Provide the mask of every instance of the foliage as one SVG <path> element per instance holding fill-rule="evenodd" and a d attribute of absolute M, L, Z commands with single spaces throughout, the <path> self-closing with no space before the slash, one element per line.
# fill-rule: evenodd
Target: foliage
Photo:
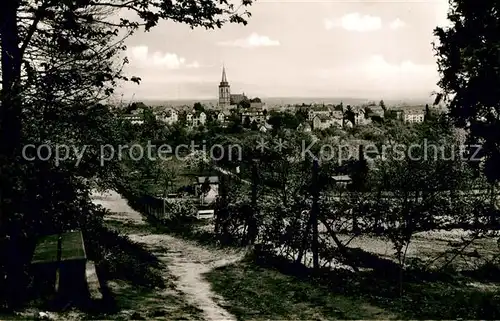
<path fill-rule="evenodd" d="M 0 203 L 0 296 L 17 289 L 17 295 L 24 290 L 20 278 L 29 259 L 30 249 L 22 246 L 32 242 L 37 236 L 71 228 L 84 228 L 95 212 L 90 200 L 90 181 L 109 186 L 133 174 L 122 175 L 123 167 L 115 155 L 101 165 L 101 146 L 116 146 L 137 140 L 127 130 L 136 130 L 135 126 L 118 122 L 109 107 L 98 103 L 111 95 L 118 82 L 129 81 L 139 83 L 140 77 L 126 77 L 121 70 L 128 60 L 119 56 L 124 51 L 123 38 L 142 28 L 149 30 L 164 19 L 187 24 L 191 27 L 220 28 L 226 23 L 246 23 L 247 12 L 241 13 L 226 1 L 179 2 L 168 4 L 154 0 L 106 2 L 98 1 L 19 1 L 9 0 L 2 4 L 0 32 L 2 64 L 1 71 L 2 83 L 1 100 Z M 52 158 L 46 161 L 22 159 L 23 146 L 28 144 L 56 146 L 61 144 L 81 151 L 84 146 L 89 146 L 79 163 L 72 149 L 68 158 L 60 164 Z M 145 126 L 138 130 L 150 139 L 161 139 L 162 134 L 159 126 Z M 115 19 L 121 10 L 132 10 L 137 16 L 132 19 Z M 146 109 L 146 120 L 148 125 L 156 124 Z M 149 164 L 145 161 L 140 164 L 152 174 Z M 251 0 L 243 0 L 242 7 L 250 5 Z M 9 299 L 16 301 L 20 297 L 12 294 Z"/>
<path fill-rule="evenodd" d="M 295 130 L 299 125 L 301 123 L 299 119 L 296 115 L 290 113 L 284 112 L 285 113 L 274 112 L 274 111 L 270 113 L 270 116 L 268 120 L 268 123 L 273 126 L 273 130 L 277 131 L 281 129 L 288 129 Z"/>
<path fill-rule="evenodd" d="M 167 203 L 167 212 L 166 217 L 168 221 L 172 221 L 185 219 L 187 217 L 195 215 L 197 211 L 197 209 L 195 205 L 192 201 L 179 199 L 181 200 L 169 200 Z"/>
<path fill-rule="evenodd" d="M 500 151 L 497 146 L 499 139 L 498 120 L 500 95 L 498 90 L 500 80 L 498 66 L 499 57 L 498 50 L 500 43 L 496 36 L 500 19 L 496 13 L 499 9 L 497 3 L 492 1 L 485 2 L 478 6 L 472 5 L 470 1 L 462 0 L 452 0 L 450 4 L 448 19 L 451 24 L 447 27 L 437 27 L 434 32 L 438 39 L 434 45 L 441 77 L 439 85 L 443 91 L 436 96 L 436 105 L 443 97 L 449 104 L 450 116 L 458 126 L 467 128 L 472 139 L 482 145 L 484 154 L 486 158 L 485 172 L 491 183 L 500 180 L 500 172 L 496 166 L 500 159 Z"/>

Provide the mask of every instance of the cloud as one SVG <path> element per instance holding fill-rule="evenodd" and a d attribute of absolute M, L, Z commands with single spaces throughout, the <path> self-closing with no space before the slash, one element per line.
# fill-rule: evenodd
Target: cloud
<path fill-rule="evenodd" d="M 219 42 L 218 45 L 224 46 L 228 46 L 245 48 L 264 47 L 279 46 L 280 42 L 276 40 L 272 40 L 272 39 L 266 36 L 258 35 L 257 33 L 253 33 L 246 38 L 234 40 L 235 41 L 229 41 Z"/>
<path fill-rule="evenodd" d="M 364 32 L 372 31 L 380 29 L 382 26 L 382 22 L 380 17 L 367 15 L 362 15 L 358 13 L 351 13 L 345 15 L 339 19 L 325 19 L 324 23 L 324 27 L 329 30 L 339 27 L 349 31 Z"/>
<path fill-rule="evenodd" d="M 319 79 L 327 83 L 335 83 L 339 90 L 343 91 L 356 90 L 360 90 L 369 93 L 384 95 L 396 94 L 407 95 L 426 93 L 436 89 L 435 85 L 439 79 L 437 69 L 435 64 L 417 64 L 409 60 L 404 61 L 397 63 L 390 63 L 381 55 L 373 55 L 358 63 L 329 69 L 316 70 L 315 75 Z"/>
<path fill-rule="evenodd" d="M 408 60 L 402 62 L 398 64 L 392 64 L 386 61 L 383 56 L 379 55 L 372 55 L 368 60 L 366 64 L 367 70 L 370 74 L 383 76 L 389 74 L 394 74 L 403 73 L 401 74 L 419 72 L 421 68 L 419 66 Z"/>
<path fill-rule="evenodd" d="M 188 63 L 184 57 L 181 57 L 174 53 L 163 53 L 158 51 L 150 54 L 148 46 L 142 45 L 133 47 L 128 50 L 127 55 L 129 59 L 132 64 L 137 64 L 143 67 L 149 66 L 152 67 L 161 67 L 169 69 L 192 68 L 199 68 L 200 64 L 196 61 Z"/>
<path fill-rule="evenodd" d="M 400 19 L 398 18 L 396 19 L 390 23 L 389 27 L 392 29 L 398 29 L 402 28 L 406 26 L 406 23 Z"/>

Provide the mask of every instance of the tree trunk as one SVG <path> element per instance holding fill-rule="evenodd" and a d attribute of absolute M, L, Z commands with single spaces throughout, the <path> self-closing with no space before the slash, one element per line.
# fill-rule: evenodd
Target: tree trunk
<path fill-rule="evenodd" d="M 309 233 L 312 223 L 312 211 L 309 211 L 309 217 L 307 221 L 303 237 L 301 247 L 300 247 L 298 256 L 296 260 L 296 263 L 301 263 L 302 260 L 305 252 L 307 248 L 307 242 L 309 237 Z"/>
<path fill-rule="evenodd" d="M 490 214 L 489 221 L 491 227 L 496 227 L 497 223 L 496 217 L 497 213 L 495 186 L 495 183 L 492 183 L 490 187 L 490 194 L 491 210 Z"/>
<path fill-rule="evenodd" d="M 251 208 L 251 212 L 249 217 L 248 226 L 248 240 L 250 245 L 255 244 L 258 234 L 257 217 L 258 208 L 257 207 L 257 197 L 258 179 L 257 164 L 253 161 L 252 168 L 252 185 Z"/>
<path fill-rule="evenodd" d="M 0 10 L 0 30 L 2 81 L 0 119 L 0 209 L 0 232 L 6 221 L 5 204 L 4 200 L 8 197 L 8 177 L 5 171 L 10 165 L 14 163 L 15 151 L 19 145 L 21 124 L 20 123 L 20 94 L 19 82 L 21 70 L 21 54 L 19 46 L 19 39 L 17 23 L 17 12 L 19 4 L 17 0 L 5 0 L 2 4 L 2 10 Z"/>
<path fill-rule="evenodd" d="M 6 262 L 6 284 L 0 286 L 4 290 L 10 292 L 9 299 L 11 303 L 16 302 L 19 296 L 19 275 L 22 270 L 19 253 L 18 242 L 13 242 L 18 238 L 15 231 L 10 231 L 8 226 L 9 222 L 8 213 L 13 211 L 11 203 L 5 201 L 13 199 L 11 180 L 13 176 L 9 171 L 16 162 L 16 151 L 20 144 L 21 115 L 20 92 L 19 82 L 21 71 L 21 52 L 19 46 L 19 39 L 17 22 L 18 0 L 4 0 L 0 12 L 0 33 L 2 88 L 0 92 L 0 209 L 0 255 L 0 261 Z M 5 237 L 9 234 L 13 234 L 9 243 Z M 4 281 L 4 275 L 0 274 L 0 278 Z"/>

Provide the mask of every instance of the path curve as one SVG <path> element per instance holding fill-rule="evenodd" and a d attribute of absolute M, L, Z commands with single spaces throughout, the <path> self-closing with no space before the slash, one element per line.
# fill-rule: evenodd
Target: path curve
<path fill-rule="evenodd" d="M 185 240 L 165 234 L 128 234 L 129 238 L 133 241 L 142 244 L 149 249 L 161 260 L 176 279 L 174 282 L 178 290 L 184 293 L 190 303 L 203 311 L 206 320 L 211 321 L 236 320 L 236 318 L 221 306 L 223 300 L 212 292 L 210 283 L 206 281 L 203 275 L 213 269 L 237 262 L 243 258 L 244 252 L 240 252 L 209 249 Z M 102 194 L 98 193 L 93 194 L 94 203 L 99 204 L 113 212 L 107 219 L 118 220 L 138 225 L 143 225 L 147 224 L 143 219 L 141 214 L 131 208 L 123 197 L 114 191 L 110 191 Z"/>

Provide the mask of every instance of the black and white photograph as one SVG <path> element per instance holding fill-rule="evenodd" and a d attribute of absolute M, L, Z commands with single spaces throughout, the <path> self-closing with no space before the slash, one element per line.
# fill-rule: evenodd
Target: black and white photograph
<path fill-rule="evenodd" d="M 0 9 L 0 320 L 181 320 L 204 321 L 363 320 L 500 320 L 500 1 L 459 0 L 2 0 Z"/>

